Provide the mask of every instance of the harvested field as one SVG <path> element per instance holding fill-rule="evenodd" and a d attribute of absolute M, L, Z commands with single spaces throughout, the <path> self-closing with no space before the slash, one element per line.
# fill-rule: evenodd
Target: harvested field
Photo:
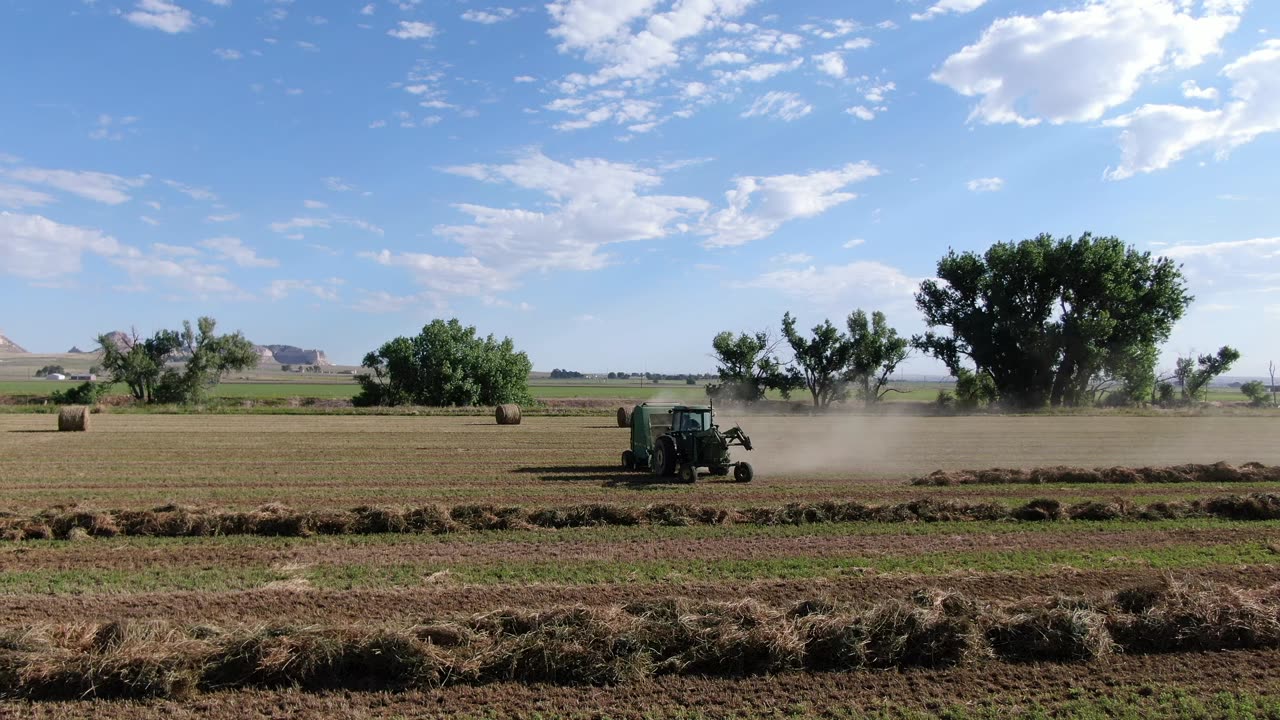
<path fill-rule="evenodd" d="M 0 510 L 36 512 L 56 505 L 78 503 L 105 509 L 146 508 L 170 503 L 250 510 L 277 501 L 301 508 L 346 508 L 362 505 L 488 504 L 546 506 L 599 502 L 642 505 L 670 501 L 709 505 L 777 504 L 847 498 L 867 502 L 864 492 L 883 491 L 934 471 L 977 467 L 1104 466 L 1258 461 L 1280 466 L 1280 418 L 1252 417 L 1024 417 L 921 418 L 903 417 L 737 417 L 760 449 L 750 454 L 758 478 L 746 486 L 709 479 L 692 486 L 653 482 L 645 473 L 625 473 L 617 466 L 629 432 L 608 418 L 527 418 L 520 426 L 499 426 L 484 417 L 164 416 L 103 414 L 94 417 L 94 433 L 57 435 L 40 416 L 0 415 Z"/>
<path fill-rule="evenodd" d="M 815 599 L 780 608 L 750 600 L 722 603 L 670 598 L 613 606 L 573 606 L 539 610 L 502 609 L 460 618 L 436 617 L 408 626 L 181 626 L 160 622 L 122 622 L 0 627 L 0 697 L 45 699 L 187 697 L 199 691 L 293 687 L 311 690 L 399 690 L 510 682 L 567 685 L 616 685 L 669 675 L 730 678 L 791 672 L 860 672 L 891 668 L 943 668 L 992 662 L 1096 662 L 1114 654 L 1185 653 L 1280 649 L 1280 587 L 1257 590 L 1174 583 L 1161 586 L 1129 588 L 1107 596 L 1034 597 L 1003 605 L 981 602 L 950 590 L 920 590 L 903 599 L 873 604 L 837 604 Z"/>
<path fill-rule="evenodd" d="M 155 416 L 95 415 L 93 433 L 56 433 L 41 416 L 0 415 L 0 625 L 11 630 L 0 681 L 15 698 L 0 706 L 0 715 L 134 717 L 325 715 L 521 715 L 687 716 L 680 704 L 716 698 L 708 716 L 908 714 L 982 705 L 974 678 L 1014 690 L 988 706 L 993 718 L 1013 707 L 1061 711 L 1071 688 L 1096 688 L 1139 715 L 1157 715 L 1175 706 L 1140 689 L 1162 687 L 1193 703 L 1227 702 L 1205 677 L 1240 677 L 1232 702 L 1272 707 L 1280 660 L 1265 619 L 1278 620 L 1275 587 L 1280 578 L 1280 481 L 1255 467 L 1231 477 L 1220 469 L 1174 483 L 1062 474 L 1040 483 L 910 485 L 936 470 L 1143 467 L 1280 462 L 1276 419 L 1263 417 L 745 418 L 758 473 L 755 482 L 664 483 L 616 468 L 628 431 L 613 417 L 524 417 L 520 425 L 499 426 L 489 417 Z M 1173 582 L 1174 588 L 1219 585 L 1217 605 L 1165 590 L 1197 630 L 1160 633 L 1140 593 L 1111 594 Z M 637 604 L 702 618 L 657 645 L 645 639 Z M 935 627 L 925 652 L 873 641 L 876 627 Z M 430 622 L 466 628 L 474 641 L 463 653 L 415 633 Z M 942 596 L 912 594 L 932 587 L 963 595 L 961 626 L 919 604 Z M 321 653 L 305 675 L 282 674 L 261 663 L 302 651 Z M 750 607 L 757 630 L 707 619 L 698 608 Z M 379 667 L 377 682 L 367 664 L 390 653 L 411 663 Z M 87 688 L 136 700 L 75 700 Z M 545 620 L 573 616 L 591 631 Z M 1238 630 L 1245 621 L 1262 629 L 1245 639 Z M 1088 607 L 1051 598 L 1086 595 Z M 786 615 L 804 601 L 810 620 Z"/>

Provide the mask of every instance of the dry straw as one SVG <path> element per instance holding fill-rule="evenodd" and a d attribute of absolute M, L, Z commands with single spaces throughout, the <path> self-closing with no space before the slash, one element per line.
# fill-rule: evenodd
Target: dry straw
<path fill-rule="evenodd" d="M 515 404 L 503 404 L 497 406 L 495 410 L 495 417 L 498 425 L 519 425 L 521 422 L 521 411 L 519 406 Z"/>
<path fill-rule="evenodd" d="M 59 506 L 25 517 L 12 513 L 0 514 L 0 539 L 12 541 L 49 538 L 70 539 L 74 530 L 82 531 L 76 538 L 124 536 L 194 537 L 224 535 L 292 536 L 401 533 L 442 534 L 464 531 L 496 531 L 590 527 L 744 525 L 772 526 L 850 523 L 1013 522 L 1093 522 L 1124 519 L 1149 521 L 1185 518 L 1216 518 L 1239 521 L 1280 520 L 1280 493 L 1255 493 L 1182 501 L 1155 502 L 1144 506 L 1121 499 L 1110 502 L 1089 501 L 1066 506 L 1051 498 L 1033 499 L 1020 506 L 1008 507 L 993 503 L 926 499 L 870 506 L 853 501 L 833 501 L 765 507 L 733 508 L 674 503 L 639 506 L 593 503 L 562 507 L 530 507 L 469 504 L 450 507 L 430 505 L 413 508 L 363 506 L 351 509 L 295 509 L 274 502 L 251 511 L 226 510 L 169 504 L 151 509 L 102 510 L 81 506 Z"/>
<path fill-rule="evenodd" d="M 88 431 L 90 424 L 90 413 L 88 407 L 78 406 L 68 406 L 60 409 L 58 416 L 58 431 Z"/>
<path fill-rule="evenodd" d="M 0 698 L 51 699 L 181 697 L 200 691 L 270 688 L 383 691 L 495 682 L 613 685 L 664 675 L 737 677 L 803 670 L 837 671 L 975 665 L 998 659 L 1008 662 L 1094 662 L 1116 652 L 1128 654 L 1280 648 L 1280 587 L 1254 590 L 1172 582 L 1094 597 L 1032 597 L 1008 605 L 983 602 L 946 590 L 919 590 L 907 598 L 867 606 L 811 599 L 786 610 L 751 600 L 714 602 L 668 597 L 618 606 L 499 610 L 462 619 L 407 626 L 180 626 L 154 621 L 54 624 L 0 628 Z"/>

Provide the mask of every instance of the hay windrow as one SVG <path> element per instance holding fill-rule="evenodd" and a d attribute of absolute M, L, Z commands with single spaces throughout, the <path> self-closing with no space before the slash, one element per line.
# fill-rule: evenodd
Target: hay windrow
<path fill-rule="evenodd" d="M 816 598 L 784 610 L 752 600 L 713 602 L 668 598 L 621 606 L 492 611 L 455 622 L 441 621 L 402 627 L 322 626 L 185 626 L 154 622 L 40 625 L 0 629 L 0 697 L 42 699 L 187 697 L 196 692 L 235 689 L 296 688 L 309 691 L 418 689 L 496 682 L 615 685 L 662 675 L 738 677 L 786 672 L 856 672 L 870 669 L 975 665 L 998 660 L 1013 662 L 1094 662 L 1114 652 L 1151 653 L 1280 648 L 1280 587 L 1256 590 L 1170 582 L 1091 598 L 1028 598 L 1008 604 L 979 603 L 953 591 L 921 589 L 905 599 L 862 606 Z"/>
<path fill-rule="evenodd" d="M 1122 484 L 1145 483 L 1247 483 L 1280 482 L 1280 466 L 1267 466 L 1253 461 L 1236 467 L 1223 461 L 1212 464 L 1187 464 L 1159 467 L 1114 467 L 1098 469 L 1063 466 L 1027 469 L 993 469 L 949 471 L 938 470 L 928 475 L 911 479 L 911 485 L 924 486 L 980 485 L 995 484 L 1082 484 L 1103 483 Z"/>
<path fill-rule="evenodd" d="M 548 508 L 470 504 L 447 507 L 436 505 L 408 508 L 363 506 L 348 510 L 296 510 L 280 504 L 270 504 L 249 512 L 167 505 L 147 510 L 102 510 L 78 506 L 55 507 L 30 517 L 0 515 L 0 538 L 12 541 L 42 539 L 99 538 L 120 536 L 189 537 L 244 535 L 299 537 L 354 534 L 442 534 L 472 531 L 502 531 L 596 527 L 746 525 L 766 526 L 852 523 L 1023 522 L 1146 520 L 1209 518 L 1238 521 L 1280 520 L 1280 493 L 1256 493 L 1142 505 L 1119 499 L 1110 502 L 1088 501 L 1066 506 L 1051 498 L 1032 499 L 1023 505 L 1008 507 L 996 503 L 925 499 L 881 505 L 867 505 L 854 501 L 826 501 L 808 504 L 794 503 L 770 507 L 725 508 L 668 502 L 641 507 L 600 503 Z"/>

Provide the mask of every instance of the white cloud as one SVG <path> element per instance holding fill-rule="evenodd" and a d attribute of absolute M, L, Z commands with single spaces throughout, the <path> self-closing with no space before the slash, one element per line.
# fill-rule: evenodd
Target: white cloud
<path fill-rule="evenodd" d="M 319 282 L 307 280 L 278 279 L 271 282 L 265 290 L 265 295 L 273 300 L 285 300 L 289 295 L 299 292 L 310 294 L 322 300 L 335 301 L 339 300 L 338 286 L 342 284 L 341 280 L 332 278 L 325 282 Z"/>
<path fill-rule="evenodd" d="M 356 188 L 339 177 L 327 177 L 322 180 L 326 188 L 335 192 L 347 192 L 355 190 Z"/>
<path fill-rule="evenodd" d="M 966 187 L 972 192 L 995 192 L 1001 190 L 1004 185 L 1004 179 L 997 177 L 990 177 L 988 178 L 980 178 L 971 180 L 966 183 Z"/>
<path fill-rule="evenodd" d="M 626 30 L 632 21 L 648 13 L 658 4 L 659 0 L 558 0 L 549 4 L 546 8 L 557 25 L 550 30 L 551 35 L 561 40 L 560 50 L 589 49 L 611 41 L 616 41 Z"/>
<path fill-rule="evenodd" d="M 1222 108 L 1209 110 L 1177 105 L 1145 105 L 1130 113 L 1105 122 L 1110 126 L 1123 128 L 1120 139 L 1122 154 L 1120 165 L 1107 171 L 1106 177 L 1113 180 L 1124 179 L 1138 173 L 1147 173 L 1167 168 L 1189 152 L 1202 147 L 1213 148 L 1220 157 L 1266 133 L 1280 131 L 1280 40 L 1268 40 L 1252 52 L 1226 66 L 1221 74 L 1231 81 L 1230 100 Z"/>
<path fill-rule="evenodd" d="M 222 60 L 231 61 L 240 60 L 243 56 L 241 52 L 235 49 L 218 48 L 213 50 L 213 54 Z"/>
<path fill-rule="evenodd" d="M 513 77 L 513 82 L 518 83 L 533 83 L 537 81 L 535 77 L 527 75 L 521 75 Z"/>
<path fill-rule="evenodd" d="M 389 30 L 387 34 L 395 38 L 412 40 L 423 39 L 427 39 L 433 37 L 437 31 L 433 24 L 417 21 L 399 21 L 397 28 Z"/>
<path fill-rule="evenodd" d="M 382 265 L 406 268 L 416 282 L 428 290 L 442 295 L 485 296 L 509 290 L 513 287 L 513 279 L 509 274 L 485 265 L 477 257 L 447 257 L 418 253 L 394 253 L 384 250 L 378 253 L 361 253 L 362 257 L 369 258 Z"/>
<path fill-rule="evenodd" d="M 709 205 L 701 198 L 646 194 L 661 184 L 661 176 L 651 169 L 590 158 L 564 163 L 553 160 L 535 151 L 507 165 L 476 165 L 446 168 L 446 172 L 489 182 L 508 184 L 547 195 L 550 204 L 538 210 L 488 207 L 465 203 L 454 207 L 473 218 L 471 224 L 436 227 L 435 232 L 460 244 L 471 256 L 509 276 L 531 271 L 556 269 L 591 270 L 606 266 L 608 258 L 600 252 L 606 244 L 661 238 L 681 228 L 679 224 L 692 213 L 703 213 Z"/>
<path fill-rule="evenodd" d="M 880 104 L 885 102 L 887 93 L 896 90 L 896 85 L 893 81 L 886 82 L 882 82 L 878 77 L 873 80 L 866 76 L 859 79 L 860 91 L 864 93 L 864 99 L 872 103 Z"/>
<path fill-rule="evenodd" d="M 376 10 L 376 6 L 372 3 L 367 3 L 360 11 L 360 15 L 370 16 L 374 14 Z"/>
<path fill-rule="evenodd" d="M 546 7 L 557 24 L 551 31 L 552 37 L 561 38 L 561 51 L 582 50 L 587 59 L 602 66 L 595 73 L 583 79 L 583 84 L 594 86 L 617 80 L 653 80 L 680 61 L 679 44 L 742 13 L 755 0 L 681 0 L 673 3 L 666 12 L 651 13 L 659 3 L 654 0 L 561 0 Z M 632 21 L 647 15 L 640 29 L 631 32 Z"/>
<path fill-rule="evenodd" d="M 724 247 L 740 245 L 769 236 L 788 221 L 816 216 L 838 205 L 857 198 L 856 194 L 844 191 L 848 186 L 880 174 L 880 170 L 865 162 L 848 164 L 835 170 L 813 172 L 806 175 L 752 176 L 738 178 L 734 189 L 725 193 L 728 207 L 709 216 L 699 227 L 699 233 L 710 237 L 703 244 L 707 247 Z"/>
<path fill-rule="evenodd" d="M 443 302 L 439 300 L 433 300 L 425 294 L 399 296 L 390 294 L 385 291 L 367 291 L 361 290 L 362 297 L 357 303 L 351 306 L 355 311 L 370 313 L 388 313 L 399 312 L 412 307 L 421 306 L 425 308 L 431 308 L 438 311 L 444 308 Z"/>
<path fill-rule="evenodd" d="M 122 246 L 113 238 L 103 234 L 100 230 L 61 224 L 39 215 L 29 215 L 0 212 L 0 272 L 31 279 L 47 279 L 80 271 L 82 255 L 87 252 L 103 256 L 112 256 L 122 252 Z"/>
<path fill-rule="evenodd" d="M 286 221 L 279 221 L 270 223 L 269 228 L 275 232 L 280 233 L 285 233 L 293 230 L 302 229 L 328 229 L 332 227 L 331 223 L 327 218 L 309 217 L 296 217 Z"/>
<path fill-rule="evenodd" d="M 820 71 L 834 78 L 844 78 L 847 72 L 845 63 L 841 54 L 835 51 L 813 56 L 812 59 Z"/>
<path fill-rule="evenodd" d="M 240 215 L 239 213 L 226 213 L 228 214 L 212 215 L 206 216 L 206 222 L 220 223 L 233 221 L 239 219 Z"/>
<path fill-rule="evenodd" d="M 775 290 L 789 296 L 817 304 L 849 303 L 874 301 L 887 302 L 908 300 L 920 282 L 898 269 L 876 261 L 857 261 L 850 264 L 775 270 L 765 273 L 749 281 L 739 283 L 734 287 Z"/>
<path fill-rule="evenodd" d="M 323 209 L 328 207 L 326 203 L 320 201 L 307 199 L 303 203 L 304 207 L 311 209 Z"/>
<path fill-rule="evenodd" d="M 36 207 L 51 204 L 56 199 L 48 194 L 20 186 L 0 183 L 0 207 L 15 209 L 20 209 L 24 207 Z"/>
<path fill-rule="evenodd" d="M 783 253 L 785 254 L 776 255 L 770 258 L 768 262 L 772 265 L 785 265 L 804 264 L 813 260 L 812 256 L 805 253 Z"/>
<path fill-rule="evenodd" d="M 812 112 L 813 107 L 795 93 L 779 91 L 772 91 L 756 98 L 750 108 L 742 113 L 741 117 L 772 117 L 789 122 L 804 117 Z"/>
<path fill-rule="evenodd" d="M 914 21 L 921 21 L 930 20 L 941 15 L 950 14 L 963 14 L 971 12 L 983 6 L 987 0 L 941 0 L 922 13 L 913 13 L 910 18 Z"/>
<path fill-rule="evenodd" d="M 827 27 L 812 24 L 804 25 L 799 28 L 820 38 L 829 40 L 845 36 L 862 29 L 862 25 L 856 21 L 845 19 L 833 19 L 825 21 Z"/>
<path fill-rule="evenodd" d="M 1188 0 L 1095 0 L 1076 10 L 1047 12 L 1036 17 L 1014 16 L 992 22 L 977 42 L 948 57 L 931 78 L 963 95 L 981 98 L 971 112 L 970 121 L 1032 125 L 1045 120 L 1055 124 L 1096 120 L 1112 107 L 1129 100 L 1147 78 L 1170 67 L 1185 69 L 1201 64 L 1208 56 L 1220 52 L 1220 41 L 1237 27 L 1240 19 L 1229 6 L 1210 9 L 1198 16 L 1192 14 Z"/>
<path fill-rule="evenodd" d="M 771 78 L 782 73 L 797 69 L 803 62 L 803 58 L 796 58 L 792 61 L 773 63 L 759 63 L 733 72 L 721 71 L 713 71 L 714 75 L 723 83 L 734 84 L 744 82 L 760 82 Z"/>
<path fill-rule="evenodd" d="M 383 228 L 362 219 L 343 215 L 332 215 L 327 217 L 304 216 L 291 218 L 290 220 L 273 222 L 268 225 L 270 229 L 278 233 L 289 233 L 296 230 L 307 229 L 331 229 L 335 223 L 381 235 L 385 234 Z"/>
<path fill-rule="evenodd" d="M 164 179 L 163 183 L 176 191 L 196 200 L 206 202 L 215 202 L 220 198 L 209 189 L 190 185 L 177 181 L 169 179 Z"/>
<path fill-rule="evenodd" d="M 1260 259 L 1280 258 L 1280 236 L 1271 238 L 1260 238 L 1238 241 L 1226 241 L 1203 244 L 1180 244 L 1161 250 L 1159 254 L 1175 259 L 1186 259 L 1200 257 L 1210 258 L 1241 254 Z"/>
<path fill-rule="evenodd" d="M 861 37 L 848 40 L 841 45 L 842 49 L 849 50 L 865 49 L 874 45 L 874 43 L 870 38 L 862 37 Z"/>
<path fill-rule="evenodd" d="M 704 58 L 701 64 L 704 66 L 710 66 L 728 64 L 747 64 L 751 59 L 744 53 L 739 52 L 719 51 L 708 55 Z"/>
<path fill-rule="evenodd" d="M 222 257 L 234 263 L 238 266 L 248 268 L 266 268 L 279 266 L 279 260 L 259 257 L 255 250 L 244 245 L 239 238 L 231 237 L 217 237 L 201 241 L 200 245 L 217 253 Z"/>
<path fill-rule="evenodd" d="M 1219 100 L 1219 91 L 1215 88 L 1200 88 L 1194 80 L 1187 80 L 1182 83 L 1181 87 L 1184 98 L 1214 101 Z"/>
<path fill-rule="evenodd" d="M 129 179 L 111 174 L 92 171 L 78 171 L 56 170 L 28 167 L 18 167 L 0 172 L 12 179 L 28 183 L 49 186 L 94 201 L 111 205 L 118 205 L 130 200 L 129 189 L 143 185 L 145 181 L 141 179 Z"/>
<path fill-rule="evenodd" d="M 856 238 L 848 241 L 842 244 L 842 247 L 846 249 L 852 249 L 861 246 L 865 244 L 866 240 L 862 238 Z"/>
<path fill-rule="evenodd" d="M 134 248 L 126 247 L 122 252 L 112 257 L 110 261 L 125 270 L 137 286 L 143 278 L 158 278 L 169 284 L 174 291 L 197 297 L 216 295 L 243 299 L 248 296 L 233 283 L 225 277 L 225 269 L 221 266 L 205 264 L 194 258 L 178 258 L 162 257 L 158 254 L 148 255 Z"/>
<path fill-rule="evenodd" d="M 501 7 L 485 10 L 468 10 L 461 15 L 461 18 L 466 21 L 484 24 L 494 24 L 513 19 L 516 15 L 516 12 L 510 8 Z"/>
<path fill-rule="evenodd" d="M 864 106 L 853 106 L 845 110 L 846 113 L 865 121 L 873 120 L 876 116 L 876 113 L 872 110 Z"/>
<path fill-rule="evenodd" d="M 139 220 L 149 225 L 154 226 L 160 226 L 161 222 L 149 216 L 144 215 L 139 217 Z"/>
<path fill-rule="evenodd" d="M 98 140 L 121 141 L 124 137 L 124 129 L 136 123 L 138 118 L 134 116 L 127 116 L 119 118 L 115 118 L 107 114 L 100 114 L 95 123 L 95 129 L 89 133 L 90 139 Z"/>
<path fill-rule="evenodd" d="M 149 29 L 153 29 L 172 34 L 190 31 L 195 25 L 191 12 L 167 0 L 138 0 L 135 10 L 124 15 L 127 21 L 137 26 Z"/>
<path fill-rule="evenodd" d="M 180 246 L 163 243 L 153 243 L 151 246 L 153 252 L 157 254 L 169 256 L 188 257 L 201 255 L 201 251 L 196 248 L 188 246 Z"/>

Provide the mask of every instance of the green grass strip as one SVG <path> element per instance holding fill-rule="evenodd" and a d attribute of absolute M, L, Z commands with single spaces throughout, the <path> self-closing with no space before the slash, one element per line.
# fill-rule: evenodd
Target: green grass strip
<path fill-rule="evenodd" d="M 1264 542 L 1247 542 L 1214 546 L 1186 545 L 1150 549 L 1052 550 L 997 552 L 946 552 L 899 556 L 810 558 L 798 557 L 749 560 L 607 562 L 603 561 L 556 561 L 446 567 L 441 565 L 420 564 L 326 566 L 313 569 L 305 575 L 315 588 L 344 589 L 420 586 L 437 573 L 447 573 L 449 582 L 486 585 L 541 583 L 576 585 L 615 584 L 643 584 L 769 580 L 800 580 L 860 575 L 867 572 L 939 575 L 957 571 L 1043 574 L 1052 566 L 1086 570 L 1143 567 L 1166 570 L 1223 565 L 1249 565 L 1274 563 L 1280 556 Z"/>
<path fill-rule="evenodd" d="M 156 567 L 139 570 L 97 569 L 15 571 L 0 574 L 0 594 L 43 594 L 66 595 L 168 591 L 224 591 L 260 588 L 271 582 L 301 577 L 317 589 L 341 590 L 416 587 L 444 580 L 451 583 L 486 585 L 544 583 L 573 585 L 628 584 L 679 584 L 690 581 L 710 582 L 836 578 L 869 572 L 902 573 L 936 576 L 956 571 L 977 572 L 1013 572 L 1035 575 L 1050 573 L 1057 567 L 1089 570 L 1142 567 L 1170 570 L 1226 565 L 1258 565 L 1275 563 L 1280 556 L 1264 541 L 1207 546 L 1183 545 L 1149 549 L 1043 550 L 996 552 L 944 552 L 894 556 L 847 556 L 827 558 L 796 557 L 749 560 L 611 562 L 607 561 L 564 561 L 515 562 L 450 566 L 435 564 L 339 565 L 314 567 L 302 573 L 291 574 L 261 566 L 221 568 Z"/>

